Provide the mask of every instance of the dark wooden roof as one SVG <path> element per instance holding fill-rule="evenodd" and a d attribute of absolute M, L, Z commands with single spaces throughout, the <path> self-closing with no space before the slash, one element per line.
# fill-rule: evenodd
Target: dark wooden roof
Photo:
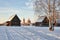
<path fill-rule="evenodd" d="M 21 21 L 17 15 L 17 14 L 13 15 L 9 18 L 9 20 L 7 21 L 12 21 L 16 16 L 17 20 Z"/>
<path fill-rule="evenodd" d="M 46 16 L 42 22 L 45 23 L 49 23 L 49 20 Z"/>

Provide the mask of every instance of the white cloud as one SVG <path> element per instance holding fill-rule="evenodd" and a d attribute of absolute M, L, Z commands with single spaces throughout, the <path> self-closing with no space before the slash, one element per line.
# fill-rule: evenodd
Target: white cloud
<path fill-rule="evenodd" d="M 32 10 L 33 6 L 33 2 L 34 1 L 30 0 L 24 4 L 28 7 L 26 8 L 31 8 Z"/>

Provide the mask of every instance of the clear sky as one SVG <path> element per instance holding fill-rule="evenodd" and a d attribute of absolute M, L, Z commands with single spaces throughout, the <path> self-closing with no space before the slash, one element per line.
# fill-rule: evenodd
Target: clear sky
<path fill-rule="evenodd" d="M 0 0 L 0 23 L 5 21 L 9 19 L 9 17 L 15 14 L 17 14 L 18 15 L 20 19 L 25 18 L 26 19 L 30 18 L 32 20 L 34 16 L 33 5 L 31 0 Z"/>

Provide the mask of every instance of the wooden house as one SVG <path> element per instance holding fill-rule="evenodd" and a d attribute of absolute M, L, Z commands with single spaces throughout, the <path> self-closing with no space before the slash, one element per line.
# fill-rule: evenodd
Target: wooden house
<path fill-rule="evenodd" d="M 21 26 L 21 21 L 16 14 L 14 15 L 12 15 L 6 23 L 7 23 L 7 26 Z"/>
<path fill-rule="evenodd" d="M 37 26 L 49 26 L 49 21 L 48 17 L 44 16 L 45 17 L 41 17 L 38 19 L 37 20 L 34 25 Z M 56 19 L 56 25 L 55 23 L 52 25 L 59 26 L 60 26 L 60 19 Z"/>
<path fill-rule="evenodd" d="M 43 17 L 38 18 L 36 22 L 35 21 L 35 26 L 48 26 L 49 24 L 49 19 L 45 16 L 41 16 Z"/>
<path fill-rule="evenodd" d="M 48 26 L 49 24 L 49 19 L 46 17 L 45 17 L 42 22 L 42 26 Z"/>

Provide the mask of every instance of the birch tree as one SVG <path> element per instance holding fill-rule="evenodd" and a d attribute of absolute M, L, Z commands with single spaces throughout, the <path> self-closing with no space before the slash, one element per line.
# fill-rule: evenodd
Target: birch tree
<path fill-rule="evenodd" d="M 54 22 L 55 24 L 56 22 L 56 20 L 58 12 L 60 12 L 60 0 L 35 0 L 34 2 L 35 4 L 34 5 L 35 15 L 40 15 L 44 13 L 44 15 L 45 13 L 48 18 L 49 20 L 49 27 L 52 28 Z M 53 30 L 52 29 L 52 31 L 53 31 Z"/>

